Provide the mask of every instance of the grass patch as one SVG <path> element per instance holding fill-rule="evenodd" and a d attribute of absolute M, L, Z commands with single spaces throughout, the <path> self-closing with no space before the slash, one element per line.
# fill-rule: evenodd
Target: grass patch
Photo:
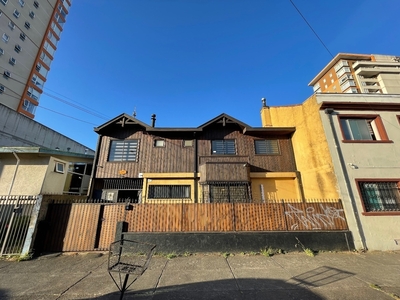
<path fill-rule="evenodd" d="M 232 253 L 227 252 L 223 252 L 222 255 L 225 259 L 226 258 L 232 255 L 230 254 Z"/>

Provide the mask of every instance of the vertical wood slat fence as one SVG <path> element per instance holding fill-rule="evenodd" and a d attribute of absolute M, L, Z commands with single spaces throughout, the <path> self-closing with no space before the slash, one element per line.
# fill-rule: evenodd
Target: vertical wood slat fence
<path fill-rule="evenodd" d="M 107 250 L 110 243 L 114 241 L 117 222 L 125 220 L 128 224 L 128 232 L 216 232 L 273 231 L 347 230 L 348 228 L 341 201 L 300 202 L 239 203 L 184 204 L 133 204 L 133 210 L 125 210 L 125 204 L 117 203 L 110 204 L 100 203 L 89 203 L 49 204 L 47 216 L 47 230 L 43 251 L 80 251 Z"/>

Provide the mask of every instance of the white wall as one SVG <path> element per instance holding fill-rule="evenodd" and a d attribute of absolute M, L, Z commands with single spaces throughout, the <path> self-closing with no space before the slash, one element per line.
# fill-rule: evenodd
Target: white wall
<path fill-rule="evenodd" d="M 339 189 L 343 202 L 350 229 L 353 233 L 357 249 L 363 247 L 361 234 L 365 237 L 366 245 L 369 250 L 400 250 L 400 242 L 398 246 L 395 240 L 400 241 L 400 212 L 396 215 L 381 215 L 377 216 L 363 215 L 364 211 L 361 198 L 356 183 L 356 179 L 400 179 L 400 123 L 396 115 L 400 115 L 400 109 L 396 111 L 368 110 L 372 103 L 400 103 L 400 95 L 337 95 L 329 94 L 316 96 L 319 103 L 339 102 L 364 103 L 364 109 L 348 110 L 336 109 L 332 115 L 333 127 L 338 139 L 335 141 L 334 135 L 328 115 L 323 111 L 319 111 L 323 122 L 339 185 Z M 341 114 L 380 115 L 388 137 L 393 142 L 387 143 L 342 143 L 343 137 L 337 115 Z M 343 160 L 340 159 L 341 152 Z"/>

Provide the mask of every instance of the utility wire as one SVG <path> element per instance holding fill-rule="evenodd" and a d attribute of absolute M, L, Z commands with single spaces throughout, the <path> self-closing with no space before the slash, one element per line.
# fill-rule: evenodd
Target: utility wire
<path fill-rule="evenodd" d="M 334 57 L 328 48 L 316 32 L 306 19 L 299 9 L 297 7 L 292 0 L 289 0 L 293 6 L 297 11 L 309 27 L 318 39 L 323 46 L 331 56 L 332 58 Z"/>

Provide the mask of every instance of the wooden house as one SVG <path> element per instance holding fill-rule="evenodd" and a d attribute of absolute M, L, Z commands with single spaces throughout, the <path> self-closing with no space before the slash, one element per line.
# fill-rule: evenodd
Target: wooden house
<path fill-rule="evenodd" d="M 90 194 L 91 198 L 100 198 L 112 201 L 127 201 L 143 203 L 177 202 L 192 203 L 225 202 L 265 202 L 269 200 L 290 199 L 302 199 L 301 179 L 297 171 L 292 146 L 291 137 L 296 128 L 291 127 L 252 127 L 226 114 L 222 114 L 196 128 L 164 128 L 155 126 L 155 115 L 151 126 L 146 124 L 127 114 L 122 114 L 95 129 L 99 136 L 94 165 Z"/>

